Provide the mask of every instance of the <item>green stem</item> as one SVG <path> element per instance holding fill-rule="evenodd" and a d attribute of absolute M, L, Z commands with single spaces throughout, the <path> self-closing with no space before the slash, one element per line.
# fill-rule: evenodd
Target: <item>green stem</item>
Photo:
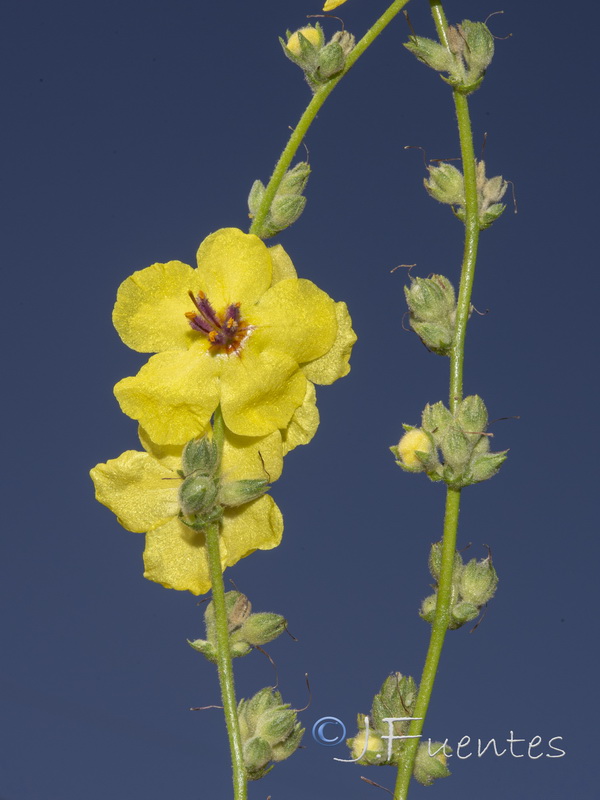
<path fill-rule="evenodd" d="M 469 315 L 479 236 L 478 205 L 475 158 L 467 96 L 454 89 L 453 95 L 458 125 L 465 189 L 465 236 L 454 340 L 450 361 L 450 377 L 449 408 L 454 412 L 462 400 L 463 392 L 463 371 L 466 331 Z M 442 549 L 442 560 L 439 579 L 436 609 L 429 645 L 413 715 L 421 719 L 413 721 L 409 727 L 408 735 L 421 735 L 432 692 L 450 616 L 452 581 L 461 494 L 460 490 L 448 488 L 447 492 Z M 407 739 L 405 746 L 404 756 L 399 766 L 394 796 L 394 800 L 406 800 L 420 739 Z M 448 46 L 446 18 L 440 0 L 430 0 L 431 9 L 440 42 Z"/>
<path fill-rule="evenodd" d="M 293 131 L 288 142 L 277 163 L 266 189 L 263 199 L 250 228 L 249 232 L 254 233 L 261 230 L 281 182 L 310 126 L 327 98 L 334 88 L 360 57 L 392 20 L 410 0 L 395 0 L 356 45 L 346 59 L 346 63 L 343 71 L 317 90 Z"/>
<path fill-rule="evenodd" d="M 224 584 L 222 572 L 219 541 L 220 529 L 219 522 L 208 526 L 205 532 L 209 568 L 212 586 L 212 599 L 215 615 L 217 646 L 217 665 L 225 718 L 231 752 L 234 796 L 234 800 L 247 800 L 247 780 L 243 757 L 243 748 L 238 719 L 232 662 L 230 648 Z M 217 445 L 221 455 L 224 438 L 224 421 L 219 406 L 215 413 L 213 423 L 213 440 Z"/>
<path fill-rule="evenodd" d="M 449 620 L 452 583 L 452 578 L 460 502 L 460 490 L 449 489 L 447 491 L 441 565 L 435 618 L 432 626 L 430 640 L 417 698 L 412 716 L 418 718 L 411 722 L 408 732 L 408 736 L 421 736 L 435 680 Z M 420 739 L 415 738 L 405 740 L 403 755 L 399 765 L 393 800 L 406 800 Z"/>

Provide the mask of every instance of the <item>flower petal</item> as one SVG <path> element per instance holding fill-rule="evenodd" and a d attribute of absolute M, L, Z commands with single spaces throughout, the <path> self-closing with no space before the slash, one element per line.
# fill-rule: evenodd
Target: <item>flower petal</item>
<path fill-rule="evenodd" d="M 333 10 L 341 5 L 347 1 L 345 0 L 326 0 L 325 5 L 324 3 L 323 11 L 329 11 Z"/>
<path fill-rule="evenodd" d="M 264 436 L 280 428 L 285 428 L 297 407 L 303 402 L 306 390 L 306 379 L 293 359 L 272 349 L 258 354 L 246 346 L 238 355 L 230 357 L 221 379 L 221 404 L 225 425 L 236 434 L 244 436 Z"/>
<path fill-rule="evenodd" d="M 219 402 L 219 376 L 226 356 L 214 356 L 208 352 L 204 343 L 198 343 L 187 351 L 169 351 L 152 356 L 135 377 L 127 377 L 115 385 L 114 392 L 123 412 L 134 419 L 138 420 L 153 441 L 159 444 L 182 444 L 202 434 Z"/>
<path fill-rule="evenodd" d="M 203 290 L 215 311 L 220 313 L 230 304 L 240 302 L 243 317 L 248 306 L 253 305 L 271 284 L 272 274 L 272 264 L 267 247 L 258 237 L 245 233 L 235 228 L 224 228 L 210 235 L 201 243 L 197 255 L 198 269 L 196 275 L 199 289 Z"/>
<path fill-rule="evenodd" d="M 287 279 L 279 282 L 268 290 L 248 315 L 248 320 L 255 328 L 248 346 L 253 350 L 276 349 L 291 356 L 298 363 L 309 362 L 325 354 L 332 346 L 336 337 L 337 325 L 334 301 L 313 283 L 304 279 Z"/>
<path fill-rule="evenodd" d="M 226 548 L 225 562 L 227 566 L 231 566 L 257 549 L 266 550 L 276 547 L 281 541 L 283 530 L 283 518 L 279 509 L 271 497 L 266 495 L 256 500 L 237 508 L 227 509 L 223 519 L 220 543 Z"/>
<path fill-rule="evenodd" d="M 123 342 L 131 348 L 140 352 L 158 352 L 171 349 L 187 349 L 198 336 L 191 328 L 185 316 L 186 312 L 193 311 L 194 307 L 188 295 L 188 290 L 193 290 L 197 282 L 196 271 L 186 264 L 176 261 L 172 261 L 165 264 L 159 263 L 134 273 L 123 282 L 119 288 L 113 314 L 113 323 Z"/>
<path fill-rule="evenodd" d="M 290 257 L 281 245 L 277 244 L 269 248 L 269 253 L 271 257 L 273 271 L 272 274 L 272 286 L 282 280 L 289 278 L 297 278 L 297 273 Z"/>
<path fill-rule="evenodd" d="M 252 479 L 265 479 L 271 482 L 276 480 L 280 477 L 283 466 L 283 459 L 282 436 L 279 430 L 265 437 L 257 437 L 239 436 L 226 428 L 221 463 L 221 468 L 224 480 L 228 481 Z"/>
<path fill-rule="evenodd" d="M 161 527 L 146 534 L 146 546 L 144 552 L 144 577 L 161 584 L 166 587 L 182 591 L 189 591 L 196 595 L 205 593 L 210 589 L 211 585 L 204 534 L 191 529 L 177 519 L 172 519 Z M 221 542 L 221 563 L 223 570 L 227 564 L 227 548 L 225 543 Z"/>
<path fill-rule="evenodd" d="M 319 384 L 330 384 L 350 371 L 349 360 L 352 348 L 357 339 L 356 335 L 352 328 L 352 322 L 345 303 L 339 301 L 335 306 L 338 330 L 337 336 L 330 350 L 318 359 L 302 365 L 302 371 L 310 381 Z"/>
<path fill-rule="evenodd" d="M 296 409 L 286 429 L 282 431 L 283 456 L 285 455 L 297 446 L 308 443 L 313 437 L 319 425 L 319 413 L 316 404 L 316 393 L 314 385 L 308 380 L 304 402 Z"/>
<path fill-rule="evenodd" d="M 176 473 L 162 465 L 148 454 L 135 451 L 127 451 L 116 459 L 110 460 L 93 468 L 90 473 L 96 489 L 96 499 L 114 512 L 123 526 L 133 532 L 146 532 L 162 525 L 179 512 L 178 497 L 178 489 L 182 480 Z"/>

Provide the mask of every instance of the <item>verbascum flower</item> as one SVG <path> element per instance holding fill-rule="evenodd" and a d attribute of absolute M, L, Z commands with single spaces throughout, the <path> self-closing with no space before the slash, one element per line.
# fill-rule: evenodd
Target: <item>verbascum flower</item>
<path fill-rule="evenodd" d="M 310 281 L 297 278 L 293 264 L 281 246 L 268 249 L 259 238 L 230 227 L 209 235 L 199 247 L 197 269 L 177 261 L 154 265 L 133 274 L 120 286 L 112 320 L 123 341 L 134 350 L 155 353 L 134 377 L 123 378 L 115 387 L 115 394 L 124 413 L 139 421 L 154 442 L 182 444 L 202 433 L 219 403 L 228 429 L 241 436 L 263 436 L 286 427 L 309 393 L 309 382 L 328 384 L 349 372 L 348 360 L 355 337 L 345 303 L 337 303 Z"/>
<path fill-rule="evenodd" d="M 188 526 L 182 521 L 179 489 L 182 483 L 181 460 L 182 446 L 156 446 L 141 429 L 139 435 L 146 452 L 127 451 L 116 459 L 98 465 L 91 470 L 98 500 L 112 510 L 127 530 L 147 534 L 144 555 L 145 577 L 166 587 L 201 594 L 207 592 L 211 586 L 204 533 Z M 274 548 L 280 543 L 283 530 L 282 515 L 271 497 L 265 495 L 238 507 L 223 509 L 220 532 L 221 569 L 231 566 L 257 549 L 265 550 Z M 281 473 L 283 454 L 281 434 L 277 432 L 259 439 L 238 436 L 227 430 L 221 460 L 221 476 L 224 481 L 259 479 L 276 480 Z"/>

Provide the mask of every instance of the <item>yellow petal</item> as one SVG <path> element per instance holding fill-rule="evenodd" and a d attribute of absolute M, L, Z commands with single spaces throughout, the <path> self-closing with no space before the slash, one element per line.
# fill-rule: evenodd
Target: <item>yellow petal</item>
<path fill-rule="evenodd" d="M 181 444 L 177 445 L 168 444 L 160 445 L 153 441 L 146 431 L 140 425 L 138 428 L 138 436 L 145 451 L 164 466 L 175 472 L 181 468 L 181 458 L 183 447 Z"/>
<path fill-rule="evenodd" d="M 210 303 L 217 313 L 221 313 L 230 304 L 240 302 L 243 317 L 247 308 L 255 303 L 271 284 L 272 274 L 272 265 L 267 246 L 257 237 L 234 228 L 224 228 L 210 235 L 202 242 L 197 254 L 199 288 L 205 292 Z"/>
<path fill-rule="evenodd" d="M 221 542 L 225 545 L 226 551 L 225 562 L 227 566 L 231 566 L 257 549 L 266 550 L 276 547 L 281 541 L 283 530 L 283 520 L 280 510 L 270 496 L 266 495 L 241 507 L 226 510 L 222 523 Z"/>
<path fill-rule="evenodd" d="M 347 1 L 345 0 L 326 0 L 325 4 L 322 11 L 329 11 L 333 10 L 341 5 Z"/>
<path fill-rule="evenodd" d="M 230 357 L 221 379 L 221 406 L 225 423 L 230 430 L 241 436 L 264 436 L 280 428 L 285 428 L 297 407 L 303 402 L 306 390 L 306 379 L 291 357 L 273 350 L 257 353 L 246 347 L 238 355 Z"/>
<path fill-rule="evenodd" d="M 249 322 L 255 326 L 247 348 L 254 350 L 276 349 L 291 356 L 298 363 L 308 362 L 325 354 L 332 346 L 336 338 L 337 326 L 334 301 L 313 283 L 304 279 L 287 279 L 279 282 L 266 292 L 248 316 Z"/>
<path fill-rule="evenodd" d="M 207 351 L 204 343 L 198 343 L 187 351 L 169 351 L 152 356 L 136 376 L 123 379 L 114 387 L 114 392 L 123 412 L 139 422 L 153 441 L 159 444 L 182 444 L 202 434 L 219 402 L 219 376 L 226 356 L 214 356 Z"/>
<path fill-rule="evenodd" d="M 330 350 L 318 359 L 302 365 L 302 370 L 309 380 L 318 384 L 330 384 L 350 371 L 349 360 L 352 348 L 357 338 L 352 328 L 352 322 L 345 303 L 339 301 L 335 306 L 337 321 L 337 336 Z"/>
<path fill-rule="evenodd" d="M 194 290 L 197 279 L 193 268 L 176 260 L 164 264 L 158 263 L 134 273 L 123 282 L 119 288 L 113 314 L 113 323 L 124 343 L 138 352 L 158 352 L 171 349 L 187 349 L 199 335 L 190 328 L 185 312 L 193 311 L 194 307 L 188 295 L 188 290 Z"/>
<path fill-rule="evenodd" d="M 96 499 L 114 512 L 122 525 L 130 531 L 145 532 L 162 525 L 179 511 L 178 498 L 178 489 L 182 480 L 176 473 L 162 465 L 148 454 L 134 451 L 127 451 L 117 458 L 96 466 L 90 472 L 96 491 Z"/>
<path fill-rule="evenodd" d="M 204 534 L 191 529 L 177 519 L 172 519 L 161 527 L 146 534 L 146 546 L 144 552 L 144 577 L 161 584 L 167 588 L 183 591 L 189 591 L 196 595 L 205 593 L 210 589 L 211 585 Z M 227 545 L 221 541 L 221 566 L 225 569 L 227 558 Z"/>
<path fill-rule="evenodd" d="M 297 446 L 308 443 L 313 437 L 319 425 L 319 414 L 316 404 L 316 394 L 314 385 L 308 380 L 304 402 L 295 411 L 286 429 L 282 431 L 283 454 L 285 455 Z"/>
<path fill-rule="evenodd" d="M 290 257 L 281 245 L 278 244 L 269 248 L 269 253 L 271 257 L 272 265 L 272 285 L 280 281 L 289 278 L 297 278 L 297 273 Z"/>
<path fill-rule="evenodd" d="M 262 479 L 271 482 L 276 480 L 280 477 L 283 466 L 283 456 L 282 437 L 279 430 L 265 437 L 255 437 L 239 436 L 226 428 L 221 464 L 222 475 L 225 481 L 252 479 Z"/>

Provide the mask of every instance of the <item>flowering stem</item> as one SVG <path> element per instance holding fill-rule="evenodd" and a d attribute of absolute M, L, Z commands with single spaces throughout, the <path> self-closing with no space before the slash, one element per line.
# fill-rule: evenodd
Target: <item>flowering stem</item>
<path fill-rule="evenodd" d="M 475 160 L 467 96 L 454 89 L 453 96 L 457 118 L 464 178 L 466 215 L 464 248 L 453 345 L 450 357 L 450 377 L 449 408 L 453 413 L 463 399 L 463 371 L 466 331 L 469 315 L 479 236 L 478 204 Z M 434 684 L 450 616 L 452 582 L 461 494 L 460 490 L 448 488 L 447 493 L 442 546 L 442 556 L 434 621 L 432 626 L 429 646 L 413 714 L 418 719 L 410 724 L 408 735 L 421 735 Z M 420 739 L 407 739 L 404 754 L 399 767 L 393 800 L 406 800 Z M 440 42 L 447 47 L 448 43 L 446 19 L 440 0 L 430 0 L 431 9 Z"/>
<path fill-rule="evenodd" d="M 410 0 L 395 0 L 355 46 L 348 56 L 343 70 L 320 88 L 315 93 L 292 133 L 289 140 L 276 165 L 274 171 L 266 188 L 263 199 L 248 232 L 253 233 L 262 229 L 280 184 L 288 169 L 304 137 L 326 99 L 338 83 L 351 68 L 358 59 L 392 20 Z"/>
<path fill-rule="evenodd" d="M 219 540 L 220 530 L 220 523 L 212 523 L 205 530 L 209 569 L 212 586 L 212 599 L 215 615 L 217 647 L 217 666 L 232 761 L 234 800 L 247 800 L 247 780 L 243 757 L 243 749 L 237 712 L 233 671 L 229 640 L 227 613 L 225 603 L 225 592 L 221 564 Z M 220 407 L 214 414 L 213 427 L 213 438 L 221 454 L 224 440 L 224 425 Z"/>

